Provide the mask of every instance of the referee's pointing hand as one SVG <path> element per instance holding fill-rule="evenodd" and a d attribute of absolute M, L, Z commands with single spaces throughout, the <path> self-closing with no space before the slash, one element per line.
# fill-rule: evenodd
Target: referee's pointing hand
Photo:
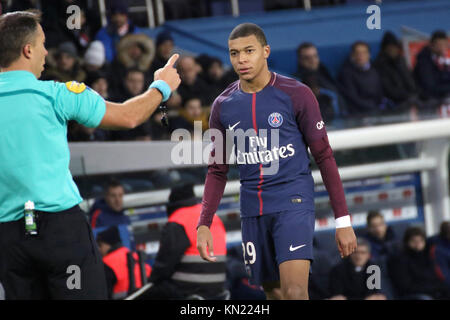
<path fill-rule="evenodd" d="M 175 54 L 170 57 L 168 61 L 164 67 L 157 70 L 154 74 L 154 80 L 162 80 L 166 82 L 170 87 L 172 91 L 176 90 L 178 87 L 181 81 L 180 77 L 177 71 L 174 67 L 174 65 L 179 57 L 179 54 Z"/>

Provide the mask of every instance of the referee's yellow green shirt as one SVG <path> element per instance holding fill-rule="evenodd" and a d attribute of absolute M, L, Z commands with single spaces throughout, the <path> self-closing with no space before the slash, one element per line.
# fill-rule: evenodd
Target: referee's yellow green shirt
<path fill-rule="evenodd" d="M 69 170 L 70 154 L 67 138 L 67 121 L 73 120 L 88 127 L 98 127 L 105 113 L 106 108 L 104 99 L 94 91 L 82 84 L 76 82 L 60 83 L 52 81 L 40 81 L 31 73 L 27 71 L 10 71 L 0 73 L 0 222 L 16 221 L 24 216 L 23 210 L 25 202 L 29 200 L 34 201 L 36 210 L 55 212 L 61 211 L 79 204 L 82 200 L 76 185 Z"/>

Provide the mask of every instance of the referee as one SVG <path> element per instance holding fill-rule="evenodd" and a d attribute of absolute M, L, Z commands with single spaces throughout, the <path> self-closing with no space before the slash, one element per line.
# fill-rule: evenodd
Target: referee
<path fill-rule="evenodd" d="M 45 48 L 45 35 L 40 24 L 40 11 L 22 11 L 0 15 L 0 225 L 0 282 L 4 286 L 6 299 L 106 299 L 106 285 L 102 262 L 85 215 L 78 205 L 82 200 L 69 170 L 70 155 L 67 139 L 67 122 L 72 119 L 88 127 L 99 127 L 109 129 L 131 129 L 146 121 L 162 101 L 166 101 L 180 83 L 180 78 L 173 66 L 179 55 L 172 56 L 165 67 L 155 72 L 155 80 L 146 92 L 120 104 L 105 101 L 96 93 L 82 83 L 71 82 L 65 83 L 37 80 L 44 68 L 45 58 L 48 52 Z M 34 202 L 34 211 L 28 211 L 25 221 L 25 203 Z"/>

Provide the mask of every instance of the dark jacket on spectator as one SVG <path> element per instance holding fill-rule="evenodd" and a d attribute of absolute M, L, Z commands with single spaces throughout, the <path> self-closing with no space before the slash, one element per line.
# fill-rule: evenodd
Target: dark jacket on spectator
<path fill-rule="evenodd" d="M 430 250 L 430 254 L 434 264 L 435 271 L 439 279 L 445 283 L 450 290 L 450 241 L 442 237 L 438 236 L 435 241 L 432 245 Z"/>
<path fill-rule="evenodd" d="M 403 56 L 399 56 L 397 59 L 393 59 L 386 54 L 381 52 L 376 59 L 374 65 L 380 77 L 384 94 L 396 103 L 402 103 L 418 93 L 416 85 L 412 74 L 408 68 L 405 60 Z"/>
<path fill-rule="evenodd" d="M 344 64 L 338 78 L 341 88 L 341 90 L 344 95 L 349 106 L 350 111 L 355 113 L 366 114 L 380 111 L 380 106 L 383 101 L 383 92 L 380 78 L 377 71 L 371 65 L 368 70 L 363 70 L 354 65 L 349 59 Z"/>
<path fill-rule="evenodd" d="M 294 76 L 303 82 L 313 81 L 321 88 L 326 89 L 332 91 L 336 95 L 338 103 L 339 109 L 340 114 L 346 114 L 346 104 L 345 100 L 339 91 L 337 84 L 335 80 L 331 75 L 326 67 L 321 63 L 320 64 L 318 70 L 312 70 L 299 66 L 297 73 L 294 74 Z M 330 109 L 325 106 L 325 104 L 330 105 L 331 103 L 327 101 L 331 98 L 323 95 L 316 96 L 317 100 L 322 100 L 322 104 L 318 101 L 321 108 L 322 116 L 324 109 Z M 332 118 L 329 116 L 325 118 Z"/>
<path fill-rule="evenodd" d="M 130 224 L 129 216 L 125 215 L 124 210 L 119 212 L 115 211 L 111 208 L 108 205 L 103 198 L 95 201 L 95 202 L 90 211 L 90 217 L 91 227 L 94 228 L 98 227 L 115 226 L 122 224 L 126 224 L 126 225 Z"/>
<path fill-rule="evenodd" d="M 449 292 L 438 278 L 435 272 L 432 261 L 429 255 L 429 251 L 428 248 L 420 252 L 417 252 L 409 249 L 405 249 L 391 256 L 388 262 L 388 266 L 389 274 L 395 289 L 400 297 L 404 297 L 410 295 L 425 294 L 437 299 L 442 298 L 449 298 Z"/>
<path fill-rule="evenodd" d="M 379 289 L 369 289 L 367 286 L 367 279 L 371 274 L 366 272 L 368 266 L 374 264 L 370 259 L 365 266 L 358 272 L 348 257 L 334 267 L 333 268 L 330 274 L 330 296 L 343 295 L 349 299 L 363 299 L 370 295 L 379 293 Z"/>
<path fill-rule="evenodd" d="M 210 92 L 208 84 L 199 76 L 197 76 L 196 82 L 192 85 L 188 85 L 182 82 L 178 88 L 177 91 L 180 95 L 183 101 L 188 100 L 192 98 L 199 98 L 201 101 L 203 106 L 210 106 L 216 97 Z"/>
<path fill-rule="evenodd" d="M 388 225 L 385 237 L 382 241 L 368 233 L 363 236 L 369 241 L 371 250 L 371 258 L 376 260 L 382 258 L 386 258 L 390 254 L 396 249 L 397 240 L 398 240 L 392 228 Z"/>
<path fill-rule="evenodd" d="M 434 60 L 436 59 L 428 45 L 421 50 L 417 56 L 417 63 L 415 67 L 414 72 L 417 82 L 422 88 L 426 98 L 443 98 L 448 95 L 450 95 L 450 65 L 439 67 L 437 63 Z"/>

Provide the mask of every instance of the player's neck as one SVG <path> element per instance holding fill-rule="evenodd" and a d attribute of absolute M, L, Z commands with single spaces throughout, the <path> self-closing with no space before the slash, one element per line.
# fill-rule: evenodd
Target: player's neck
<path fill-rule="evenodd" d="M 262 70 L 260 74 L 253 79 L 251 80 L 240 79 L 240 82 L 241 88 L 244 92 L 249 93 L 255 93 L 260 91 L 270 82 L 271 76 L 271 72 L 266 68 Z"/>

